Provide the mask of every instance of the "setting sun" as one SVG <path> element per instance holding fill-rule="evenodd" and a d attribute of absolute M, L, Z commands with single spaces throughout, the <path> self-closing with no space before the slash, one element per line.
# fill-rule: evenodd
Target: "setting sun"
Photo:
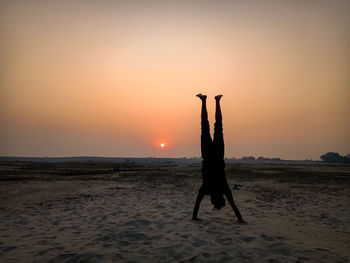
<path fill-rule="evenodd" d="M 164 148 L 165 146 L 164 142 L 163 144 L 162 142 L 160 145 L 161 148 Z"/>

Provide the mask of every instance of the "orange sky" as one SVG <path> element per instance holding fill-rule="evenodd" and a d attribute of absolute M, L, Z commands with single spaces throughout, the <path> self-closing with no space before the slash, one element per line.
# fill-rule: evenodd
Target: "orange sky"
<path fill-rule="evenodd" d="M 33 156 L 127 156 L 188 157 L 200 155 L 200 102 L 194 95 L 199 92 L 207 94 L 209 117 L 212 124 L 214 115 L 214 95 L 224 93 L 222 103 L 227 158 L 248 155 L 294 159 L 317 158 L 324 153 L 332 150 L 343 154 L 350 153 L 349 56 L 350 3 L 346 1 L 222 1 L 214 2 L 204 1 L 199 5 L 197 1 L 104 1 L 100 2 L 84 1 L 65 2 L 59 1 L 11 1 L 0 4 L 1 83 L 0 96 L 0 155 Z M 162 141 L 166 144 L 164 149 L 159 148 Z"/>

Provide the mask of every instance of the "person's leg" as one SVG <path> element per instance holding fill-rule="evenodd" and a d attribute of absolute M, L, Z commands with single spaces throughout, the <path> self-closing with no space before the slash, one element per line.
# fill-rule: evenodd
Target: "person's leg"
<path fill-rule="evenodd" d="M 206 105 L 206 101 L 207 97 L 208 96 L 200 94 L 195 95 L 200 98 L 202 102 L 201 115 L 201 151 L 202 157 L 204 161 L 208 160 L 210 155 L 211 150 L 212 140 L 210 134 L 209 124 L 208 119 L 208 115 Z"/>
<path fill-rule="evenodd" d="M 225 191 L 225 195 L 235 214 L 237 218 L 239 223 L 241 223 L 245 224 L 246 222 L 244 221 L 238 208 L 234 202 L 231 190 L 229 188 Z"/>
<path fill-rule="evenodd" d="M 202 103 L 201 114 L 201 152 L 203 161 L 202 166 L 202 175 L 203 179 L 207 179 L 206 173 L 206 169 L 205 165 L 209 160 L 211 155 L 212 145 L 212 139 L 211 139 L 207 112 L 206 103 L 207 96 L 200 94 L 195 95 L 200 98 Z M 197 220 L 197 216 L 200 205 L 200 203 L 202 200 L 204 196 L 204 186 L 203 183 L 201 187 L 199 190 L 195 204 L 193 212 L 192 220 Z"/>
<path fill-rule="evenodd" d="M 216 158 L 219 159 L 223 159 L 224 157 L 224 141 L 223 136 L 222 119 L 222 115 L 221 111 L 220 102 L 222 95 L 218 95 L 215 97 L 216 103 L 216 110 L 215 117 L 216 121 L 214 127 L 214 136 L 213 143 L 215 150 Z"/>
<path fill-rule="evenodd" d="M 216 122 L 222 123 L 222 116 L 220 104 L 221 97 L 224 95 L 217 95 L 216 97 L 215 95 L 216 105 L 216 115 L 215 113 Z"/>
<path fill-rule="evenodd" d="M 200 93 L 196 95 L 196 96 L 200 98 L 202 102 L 201 117 L 201 121 L 208 121 L 208 115 L 206 106 L 206 102 L 207 96 Z"/>
<path fill-rule="evenodd" d="M 201 202 L 204 197 L 204 194 L 201 187 L 198 193 L 194 208 L 193 213 L 192 220 L 197 220 L 197 216 L 200 205 Z"/>

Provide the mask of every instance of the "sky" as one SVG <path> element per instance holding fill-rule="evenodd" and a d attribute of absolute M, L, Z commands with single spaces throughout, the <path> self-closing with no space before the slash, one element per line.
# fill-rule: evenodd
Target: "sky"
<path fill-rule="evenodd" d="M 289 159 L 319 159 L 320 155 L 330 151 L 338 152 L 343 155 L 350 153 L 350 16 L 350 1 L 149 1 L 0 1 L 0 156 L 44 156 L 187 157 L 200 156 L 200 100 L 194 96 L 198 93 L 207 94 L 209 119 L 213 130 L 215 111 L 214 95 L 223 94 L 222 105 L 226 157 L 259 156 Z"/>

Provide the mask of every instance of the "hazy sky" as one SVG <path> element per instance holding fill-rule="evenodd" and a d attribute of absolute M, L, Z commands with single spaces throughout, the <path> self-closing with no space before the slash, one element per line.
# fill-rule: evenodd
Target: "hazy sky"
<path fill-rule="evenodd" d="M 132 156 L 183 157 L 200 156 L 200 102 L 194 95 L 200 92 L 208 95 L 208 110 L 212 128 L 214 119 L 214 95 L 224 94 L 222 101 L 226 157 L 238 157 L 248 155 L 293 159 L 318 158 L 322 154 L 332 150 L 343 154 L 350 153 L 350 1 L 314 1 L 69 1 L 0 1 L 0 155 L 31 156 Z M 162 141 L 166 144 L 163 150 L 159 146 Z"/>

